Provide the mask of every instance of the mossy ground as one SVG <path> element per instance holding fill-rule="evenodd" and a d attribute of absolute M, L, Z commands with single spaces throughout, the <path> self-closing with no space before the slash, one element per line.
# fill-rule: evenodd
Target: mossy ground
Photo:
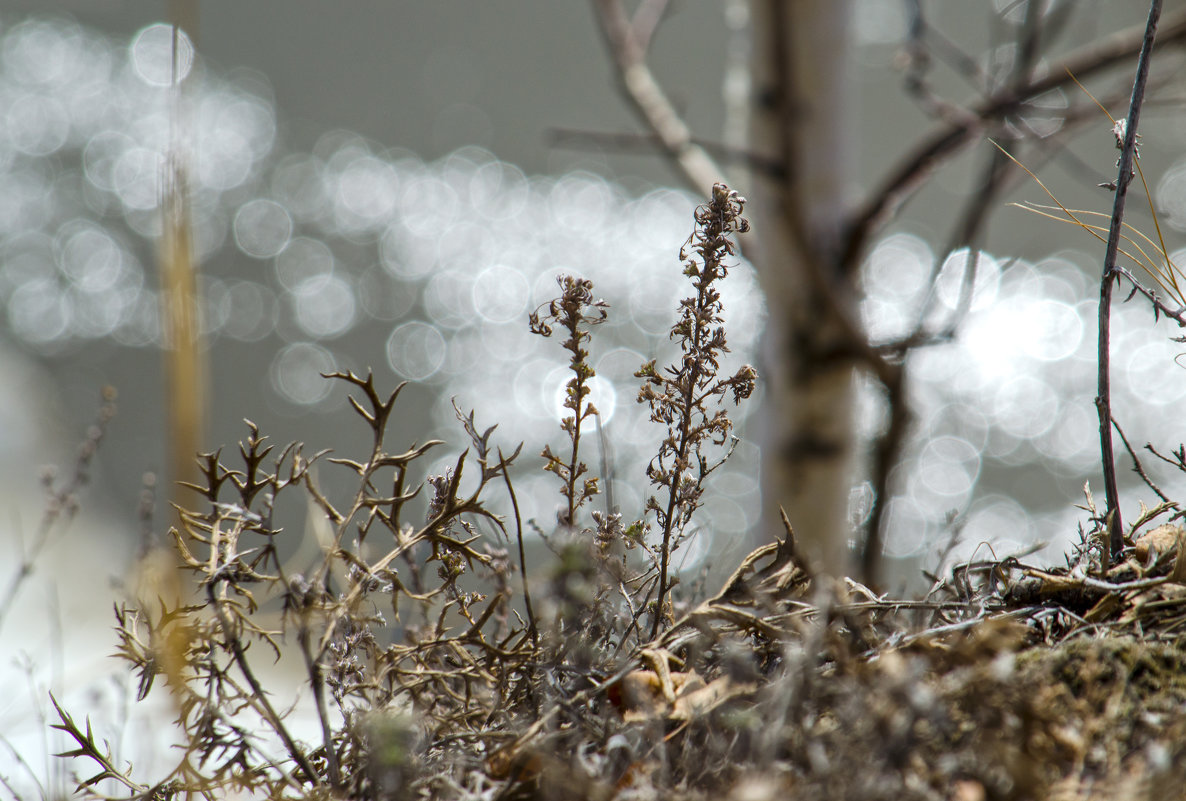
<path fill-rule="evenodd" d="M 1030 572 L 1015 565 L 980 566 L 981 575 L 997 575 L 958 608 L 942 598 L 961 592 L 953 580 L 923 602 L 901 603 L 875 597 L 858 584 L 818 581 L 776 556 L 769 566 L 756 561 L 743 581 L 690 611 L 656 646 L 681 668 L 667 689 L 653 658 L 640 662 L 633 679 L 651 690 L 625 702 L 582 704 L 580 717 L 521 742 L 517 795 L 553 799 L 701 798 L 766 799 L 955 799 L 962 801 L 1045 799 L 1186 799 L 1186 646 L 1178 635 L 1178 589 L 1166 562 L 1148 569 L 1131 560 L 1093 580 L 1067 570 Z M 1046 601 L 1019 604 L 1017 586 L 1047 580 Z M 1077 600 L 1068 608 L 1058 598 Z"/>

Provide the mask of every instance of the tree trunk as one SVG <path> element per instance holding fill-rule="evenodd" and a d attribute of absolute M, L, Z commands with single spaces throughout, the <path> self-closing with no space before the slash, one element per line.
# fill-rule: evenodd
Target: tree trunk
<path fill-rule="evenodd" d="M 780 531 L 779 506 L 784 507 L 801 545 L 818 569 L 837 576 L 851 569 L 848 543 L 852 536 L 848 509 L 859 453 L 854 424 L 854 368 L 858 358 L 853 336 L 860 333 L 857 307 L 849 276 L 839 274 L 848 171 L 855 161 L 851 100 L 850 0 L 757 0 L 754 4 L 754 107 L 751 131 L 753 152 L 780 156 L 783 175 L 754 175 L 752 188 L 756 241 L 746 244 L 758 266 L 771 311 L 763 359 L 767 430 L 761 438 L 763 450 L 764 531 Z"/>

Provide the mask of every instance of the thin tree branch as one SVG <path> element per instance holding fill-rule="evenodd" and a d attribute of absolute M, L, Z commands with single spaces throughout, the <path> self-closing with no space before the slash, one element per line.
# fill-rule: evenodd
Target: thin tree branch
<path fill-rule="evenodd" d="M 713 184 L 726 178 L 726 174 L 703 148 L 695 144 L 690 130 L 667 97 L 646 63 L 646 50 L 619 0 L 594 0 L 593 4 L 602 32 L 614 61 L 622 89 L 638 113 L 659 139 L 664 149 L 677 164 L 686 182 L 700 195 L 710 195 Z"/>
<path fill-rule="evenodd" d="M 1097 356 L 1098 363 L 1096 404 L 1099 416 L 1101 451 L 1109 525 L 1109 539 L 1110 561 L 1114 561 L 1123 548 L 1123 529 L 1117 489 L 1113 448 L 1110 379 L 1110 313 L 1112 288 L 1118 277 L 1116 264 L 1128 186 L 1133 178 L 1138 123 L 1150 66 L 1150 58 L 1161 10 L 1161 0 L 1151 0 L 1149 16 L 1138 61 L 1128 115 L 1123 133 L 1122 151 L 1118 166 L 1115 197 L 1101 279 Z"/>
<path fill-rule="evenodd" d="M 886 405 L 889 411 L 890 419 L 886 431 L 876 442 L 874 463 L 870 480 L 873 487 L 872 506 L 860 555 L 862 575 L 866 581 L 873 581 L 880 567 L 882 555 L 884 518 L 890 486 L 890 476 L 898 460 L 907 432 L 911 417 L 905 396 L 905 375 L 900 365 L 888 378 L 880 378 L 886 392 Z"/>
<path fill-rule="evenodd" d="M 667 153 L 662 141 L 656 133 L 597 131 L 555 127 L 546 131 L 546 145 L 574 149 L 584 149 L 605 147 L 621 153 Z M 785 176 L 784 166 L 780 160 L 739 148 L 693 136 L 691 142 L 705 150 L 711 156 L 723 164 L 738 164 L 750 170 L 764 174 L 774 180 L 782 180 Z"/>
<path fill-rule="evenodd" d="M 669 0 L 642 0 L 636 10 L 631 21 L 631 28 L 641 50 L 645 52 L 649 49 L 651 41 L 669 5 Z"/>
<path fill-rule="evenodd" d="M 1113 418 L 1112 423 L 1120 437 L 1134 464 L 1133 469 L 1142 479 L 1147 486 L 1164 502 L 1170 502 L 1169 498 L 1152 480 L 1148 475 L 1118 422 Z"/>
<path fill-rule="evenodd" d="M 1028 100 L 1071 83 L 1071 74 L 1082 80 L 1128 60 L 1142 48 L 1144 29 L 1134 27 L 1074 51 L 1059 63 L 1051 66 L 1044 75 L 1020 87 L 1008 87 L 970 107 L 970 118 L 964 123 L 946 123 L 925 137 L 901 159 L 863 205 L 856 209 L 847 226 L 846 248 L 840 264 L 848 275 L 859 266 L 868 239 L 883 222 L 888 219 L 943 161 L 976 139 L 986 124 L 1015 112 Z M 1186 41 L 1186 10 L 1169 17 L 1162 31 L 1160 46 L 1181 45 Z"/>
<path fill-rule="evenodd" d="M 947 64 L 950 69 L 973 86 L 984 86 L 987 82 L 983 67 L 979 60 L 967 53 L 954 42 L 928 23 L 924 16 L 921 0 L 905 0 L 906 11 L 908 18 L 908 54 L 912 59 L 917 56 L 924 62 L 920 65 L 912 62 L 906 74 L 906 82 L 909 94 L 913 84 L 921 79 L 920 86 L 925 86 L 925 74 L 929 69 L 933 56 Z"/>
<path fill-rule="evenodd" d="M 1141 293 L 1150 303 L 1154 309 L 1155 318 L 1159 316 L 1163 316 L 1173 320 L 1181 327 L 1186 327 L 1186 307 L 1181 307 L 1177 309 L 1170 309 L 1158 296 L 1156 292 L 1143 286 L 1133 274 L 1126 268 L 1119 265 L 1115 267 L 1115 274 L 1126 278 L 1131 284 L 1130 298 L 1132 293 Z"/>
<path fill-rule="evenodd" d="M 862 577 L 873 581 L 880 562 L 886 501 L 889 496 L 891 472 L 898 462 L 908 432 L 910 415 L 905 395 L 906 367 L 904 362 L 895 372 L 882 380 L 887 396 L 890 421 L 883 435 L 877 439 L 872 474 L 873 500 L 862 551 Z M 979 255 L 979 243 L 984 231 L 989 213 L 1008 178 L 1009 158 L 999 150 L 994 150 L 985 165 L 979 189 L 970 195 L 947 252 L 966 246 L 969 252 L 969 262 L 955 315 L 948 325 L 952 332 L 970 305 Z M 1030 3 L 1025 21 L 1018 31 L 1016 44 L 1018 55 L 1008 84 L 1016 88 L 1022 87 L 1030 81 L 1040 53 L 1039 46 L 1045 37 L 1039 3 Z M 927 309 L 934 295 L 941 261 L 931 275 L 929 295 L 921 306 L 914 330 L 906 340 L 926 340 L 925 321 Z"/>

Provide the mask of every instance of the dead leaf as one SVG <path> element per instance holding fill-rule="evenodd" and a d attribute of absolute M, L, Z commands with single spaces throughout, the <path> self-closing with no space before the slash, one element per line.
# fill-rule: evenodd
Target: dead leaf
<path fill-rule="evenodd" d="M 1186 531 L 1180 527 L 1172 524 L 1164 524 L 1148 531 L 1136 538 L 1134 542 L 1134 547 L 1137 558 L 1144 563 L 1148 564 L 1151 554 L 1155 559 L 1157 555 L 1178 551 L 1179 540 Z"/>

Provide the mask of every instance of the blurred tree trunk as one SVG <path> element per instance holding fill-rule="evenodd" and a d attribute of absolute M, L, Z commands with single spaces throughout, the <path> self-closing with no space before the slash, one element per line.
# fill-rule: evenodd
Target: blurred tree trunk
<path fill-rule="evenodd" d="M 771 313 L 762 361 L 766 408 L 762 463 L 765 530 L 773 532 L 780 522 L 779 506 L 784 507 L 805 550 L 825 572 L 838 575 L 848 572 L 848 505 L 858 453 L 854 427 L 855 351 L 843 323 L 856 320 L 856 302 L 839 270 L 849 168 L 856 160 L 851 86 L 850 0 L 760 0 L 753 4 L 753 95 L 750 151 L 778 156 L 782 174 L 756 173 L 752 176 L 751 209 L 757 235 L 744 243 L 757 264 Z"/>

